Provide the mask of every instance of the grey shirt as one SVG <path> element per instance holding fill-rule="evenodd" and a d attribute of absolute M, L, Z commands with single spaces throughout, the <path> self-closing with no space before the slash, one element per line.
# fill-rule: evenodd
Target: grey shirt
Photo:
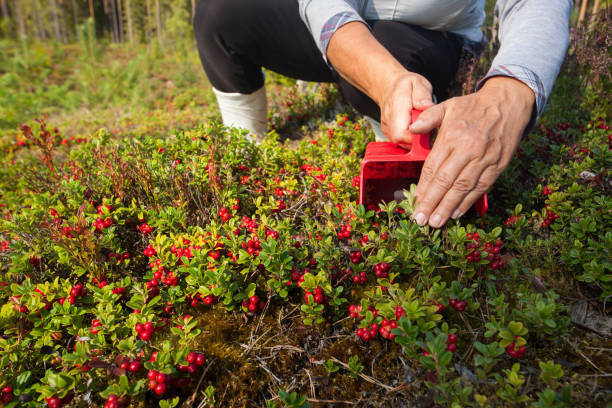
<path fill-rule="evenodd" d="M 541 113 L 557 76 L 569 44 L 569 19 L 572 7 L 572 0 L 497 0 L 495 12 L 499 19 L 499 32 L 500 48 L 487 74 L 480 82 L 480 87 L 487 78 L 495 76 L 511 76 L 523 82 L 533 90 L 536 98 L 537 114 Z M 460 35 L 469 43 L 478 43 L 484 40 L 481 28 L 485 16 L 484 7 L 485 0 L 298 0 L 301 17 L 310 31 L 325 60 L 328 43 L 335 30 L 349 22 L 380 19 L 398 21 L 421 26 L 428 29 L 451 32 Z"/>

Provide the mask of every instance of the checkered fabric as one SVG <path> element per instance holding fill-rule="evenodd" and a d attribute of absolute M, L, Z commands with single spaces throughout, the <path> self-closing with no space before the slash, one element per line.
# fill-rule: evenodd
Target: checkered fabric
<path fill-rule="evenodd" d="M 538 117 L 540 116 L 547 100 L 547 95 L 544 85 L 536 73 L 527 68 L 520 65 L 506 64 L 492 67 L 483 79 L 479 82 L 478 87 L 479 89 L 487 79 L 496 76 L 506 76 L 516 78 L 531 88 L 535 95 Z"/>
<path fill-rule="evenodd" d="M 344 11 L 334 15 L 330 18 L 327 21 L 323 26 L 320 35 L 320 40 L 319 38 L 321 49 L 324 51 L 322 55 L 326 56 L 326 51 L 331 37 L 335 31 L 345 24 L 354 21 L 359 21 L 365 23 L 365 22 L 356 12 Z"/>

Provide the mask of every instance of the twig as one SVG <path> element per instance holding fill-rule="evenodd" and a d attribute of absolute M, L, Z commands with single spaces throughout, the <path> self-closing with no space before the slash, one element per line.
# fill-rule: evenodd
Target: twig
<path fill-rule="evenodd" d="M 209 362 L 209 363 L 204 370 L 193 393 L 189 399 L 183 404 L 183 407 L 191 407 L 195 399 L 197 393 L 205 375 L 210 367 L 215 362 L 216 358 Z"/>
<path fill-rule="evenodd" d="M 396 387 L 395 388 L 382 383 L 374 378 L 361 373 L 357 375 L 366 381 L 376 385 L 390 392 L 394 392 L 402 388 L 404 385 L 403 383 Z M 345 369 L 350 370 L 350 367 L 345 363 L 332 356 L 331 359 L 334 362 L 344 367 Z"/>
<path fill-rule="evenodd" d="M 574 350 L 581 356 L 593 367 L 598 371 L 602 373 L 604 373 L 604 371 L 602 370 L 597 366 L 585 355 L 572 343 L 569 341 L 566 342 L 571 345 Z"/>
<path fill-rule="evenodd" d="M 310 389 L 312 398 L 314 398 L 316 397 L 314 384 L 313 385 L 312 377 L 309 370 L 308 369 L 304 369 L 308 376 L 310 384 Z"/>
<path fill-rule="evenodd" d="M 327 404 L 340 404 L 355 405 L 355 402 L 350 401 L 336 400 L 321 400 L 313 398 L 307 398 L 307 401 L 314 403 Z"/>

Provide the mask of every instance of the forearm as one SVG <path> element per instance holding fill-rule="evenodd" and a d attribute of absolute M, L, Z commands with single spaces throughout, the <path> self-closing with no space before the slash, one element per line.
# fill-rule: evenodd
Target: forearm
<path fill-rule="evenodd" d="M 380 106 L 389 85 L 390 79 L 407 72 L 404 68 L 372 35 L 366 25 L 360 22 L 351 22 L 338 29 L 332 36 L 327 49 L 327 57 L 332 66 L 343 78 L 369 96 Z"/>

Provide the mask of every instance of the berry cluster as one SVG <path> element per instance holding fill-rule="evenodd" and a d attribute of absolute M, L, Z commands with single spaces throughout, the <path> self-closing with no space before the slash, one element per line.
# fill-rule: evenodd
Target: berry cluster
<path fill-rule="evenodd" d="M 79 283 L 78 284 L 72 287 L 70 291 L 69 296 L 66 298 L 60 298 L 59 301 L 60 305 L 63 305 L 66 300 L 69 304 L 72 305 L 76 302 L 77 298 L 86 296 L 86 290 L 83 284 Z"/>
<path fill-rule="evenodd" d="M 457 350 L 457 346 L 456 344 L 457 338 L 456 334 L 452 333 L 451 332 L 448 336 L 447 341 L 447 345 L 446 350 L 451 351 L 449 352 L 454 352 Z"/>
<path fill-rule="evenodd" d="M 123 358 L 119 364 L 119 367 L 124 370 L 135 373 L 139 372 L 142 368 L 143 366 L 142 364 L 138 358 L 131 360 L 127 358 Z"/>
<path fill-rule="evenodd" d="M 553 221 L 559 218 L 559 215 L 553 211 L 549 209 L 548 211 L 547 209 L 547 218 L 542 222 L 542 226 L 544 227 L 548 227 Z"/>
<path fill-rule="evenodd" d="M 242 242 L 241 244 L 242 248 L 246 250 L 249 255 L 253 255 L 255 257 L 259 256 L 259 254 L 261 251 L 261 243 L 259 237 L 255 235 L 252 239 L 249 239 L 246 243 Z"/>
<path fill-rule="evenodd" d="M 264 301 L 259 299 L 260 298 L 256 295 L 252 295 L 248 300 L 244 300 L 242 303 L 243 310 L 246 311 L 248 310 L 249 312 L 254 313 L 261 311 L 265 308 L 265 303 Z"/>
<path fill-rule="evenodd" d="M 318 304 L 326 304 L 329 302 L 329 298 L 324 294 L 323 290 L 320 286 L 315 289 L 314 293 L 309 291 L 305 291 L 305 300 L 307 304 L 310 304 L 309 298 L 312 296 L 315 303 Z"/>
<path fill-rule="evenodd" d="M 352 186 L 356 188 L 358 188 L 360 187 L 361 179 L 359 175 L 354 177 L 353 176 L 352 182 Z"/>
<path fill-rule="evenodd" d="M 378 324 L 373 322 L 374 323 L 371 323 L 369 330 L 367 327 L 363 328 L 358 328 L 356 331 L 357 336 L 363 341 L 365 342 L 369 342 L 370 340 L 375 338 L 377 334 L 379 326 Z"/>
<path fill-rule="evenodd" d="M 218 214 L 224 222 L 225 222 L 232 218 L 232 214 L 226 207 L 222 207 L 219 211 Z"/>
<path fill-rule="evenodd" d="M 341 224 L 340 229 L 337 233 L 337 237 L 339 240 L 346 239 L 350 238 L 351 236 L 352 227 L 349 225 L 342 225 Z"/>
<path fill-rule="evenodd" d="M 157 255 L 157 251 L 155 250 L 151 244 L 149 244 L 145 249 L 143 253 L 144 253 L 145 256 L 150 257 Z"/>
<path fill-rule="evenodd" d="M 395 336 L 396 335 L 391 332 L 391 330 L 397 328 L 397 321 L 393 320 L 389 321 L 389 320 L 385 318 L 381 321 L 381 325 L 379 329 L 379 332 L 382 337 L 389 340 L 393 340 Z"/>
<path fill-rule="evenodd" d="M 123 253 L 123 254 L 111 252 L 109 252 L 107 256 L 108 256 L 109 260 L 111 259 L 115 259 L 119 264 L 122 264 L 125 260 L 130 259 L 130 254 L 127 252 Z"/>
<path fill-rule="evenodd" d="M 64 397 L 60 399 L 59 397 L 55 395 L 47 398 L 45 398 L 45 403 L 46 401 L 48 407 L 51 408 L 60 408 L 65 405 L 70 403 L 73 398 L 73 394 L 69 394 Z"/>
<path fill-rule="evenodd" d="M 140 338 L 144 341 L 149 341 L 156 329 L 152 322 L 148 321 L 143 324 L 144 323 L 137 323 L 134 328 L 135 331 Z"/>
<path fill-rule="evenodd" d="M 354 275 L 352 279 L 355 284 L 362 284 L 366 283 L 368 279 L 365 271 L 362 271 Z"/>
<path fill-rule="evenodd" d="M 489 267 L 493 270 L 498 270 L 504 266 L 504 262 L 501 257 L 500 251 L 503 244 L 501 239 L 498 239 L 495 243 L 489 242 L 485 244 L 485 251 L 488 253 L 487 258 L 489 261 Z"/>
<path fill-rule="evenodd" d="M 361 305 L 350 305 L 349 308 L 349 314 L 350 318 L 363 318 L 360 314 L 362 308 Z"/>
<path fill-rule="evenodd" d="M 97 318 L 93 320 L 92 323 L 90 330 L 91 334 L 94 335 L 98 334 L 102 325 L 101 321 Z"/>
<path fill-rule="evenodd" d="M 361 262 L 363 260 L 362 253 L 359 251 L 352 251 L 350 254 L 350 256 L 352 263 L 356 264 Z"/>
<path fill-rule="evenodd" d="M 119 397 L 115 394 L 110 394 L 107 398 L 104 408 L 123 408 L 129 406 L 130 400 L 131 400 L 129 396 L 127 395 L 120 397 Z"/>
<path fill-rule="evenodd" d="M 13 389 L 11 386 L 5 385 L 0 392 L 0 401 L 4 404 L 6 404 L 10 402 L 14 397 L 13 393 Z"/>
<path fill-rule="evenodd" d="M 506 351 L 508 355 L 514 358 L 518 359 L 522 359 L 527 350 L 526 346 L 524 345 L 519 347 L 518 348 L 514 342 L 513 342 L 506 347 Z"/>
<path fill-rule="evenodd" d="M 379 278 L 386 278 L 388 277 L 388 273 L 391 267 L 391 265 L 386 262 L 382 262 L 377 264 L 374 266 L 374 272 L 376 277 Z"/>
<path fill-rule="evenodd" d="M 306 273 L 310 273 L 310 269 L 309 268 L 305 268 L 302 270 L 294 266 L 292 269 L 291 280 L 287 282 L 287 286 L 291 286 L 293 282 L 294 283 L 299 287 L 304 280 L 304 276 Z"/>
<path fill-rule="evenodd" d="M 101 232 L 102 230 L 111 226 L 115 223 L 112 217 L 109 217 L 105 219 L 101 218 L 97 218 L 93 223 L 93 227 L 94 225 L 95 232 Z"/>
<path fill-rule="evenodd" d="M 449 305 L 459 312 L 463 312 L 465 309 L 467 305 L 467 301 L 453 298 L 449 299 Z"/>
<path fill-rule="evenodd" d="M 542 190 L 542 195 L 546 196 L 552 194 L 553 192 L 551 188 L 547 186 L 544 186 Z"/>
<path fill-rule="evenodd" d="M 182 372 L 186 372 L 190 374 L 194 374 L 198 368 L 204 365 L 206 361 L 206 357 L 202 353 L 198 353 L 191 351 L 186 358 L 188 365 L 179 365 L 178 370 Z"/>
<path fill-rule="evenodd" d="M 510 227 L 516 224 L 516 222 L 523 216 L 519 215 L 517 216 L 510 216 L 505 222 L 506 227 Z"/>
<path fill-rule="evenodd" d="M 145 222 L 136 227 L 142 234 L 146 235 L 152 232 L 153 230 L 153 228 Z"/>
<path fill-rule="evenodd" d="M 148 389 L 154 391 L 158 395 L 163 395 L 166 391 L 167 387 L 166 383 L 169 377 L 164 373 L 158 372 L 155 370 L 149 370 L 147 374 L 147 378 L 149 379 Z"/>
<path fill-rule="evenodd" d="M 210 295 L 203 296 L 199 293 L 197 293 L 193 296 L 189 295 L 186 296 L 186 300 L 192 307 L 196 307 L 198 304 L 200 302 L 208 306 L 218 303 L 219 299 L 218 296 Z"/>

